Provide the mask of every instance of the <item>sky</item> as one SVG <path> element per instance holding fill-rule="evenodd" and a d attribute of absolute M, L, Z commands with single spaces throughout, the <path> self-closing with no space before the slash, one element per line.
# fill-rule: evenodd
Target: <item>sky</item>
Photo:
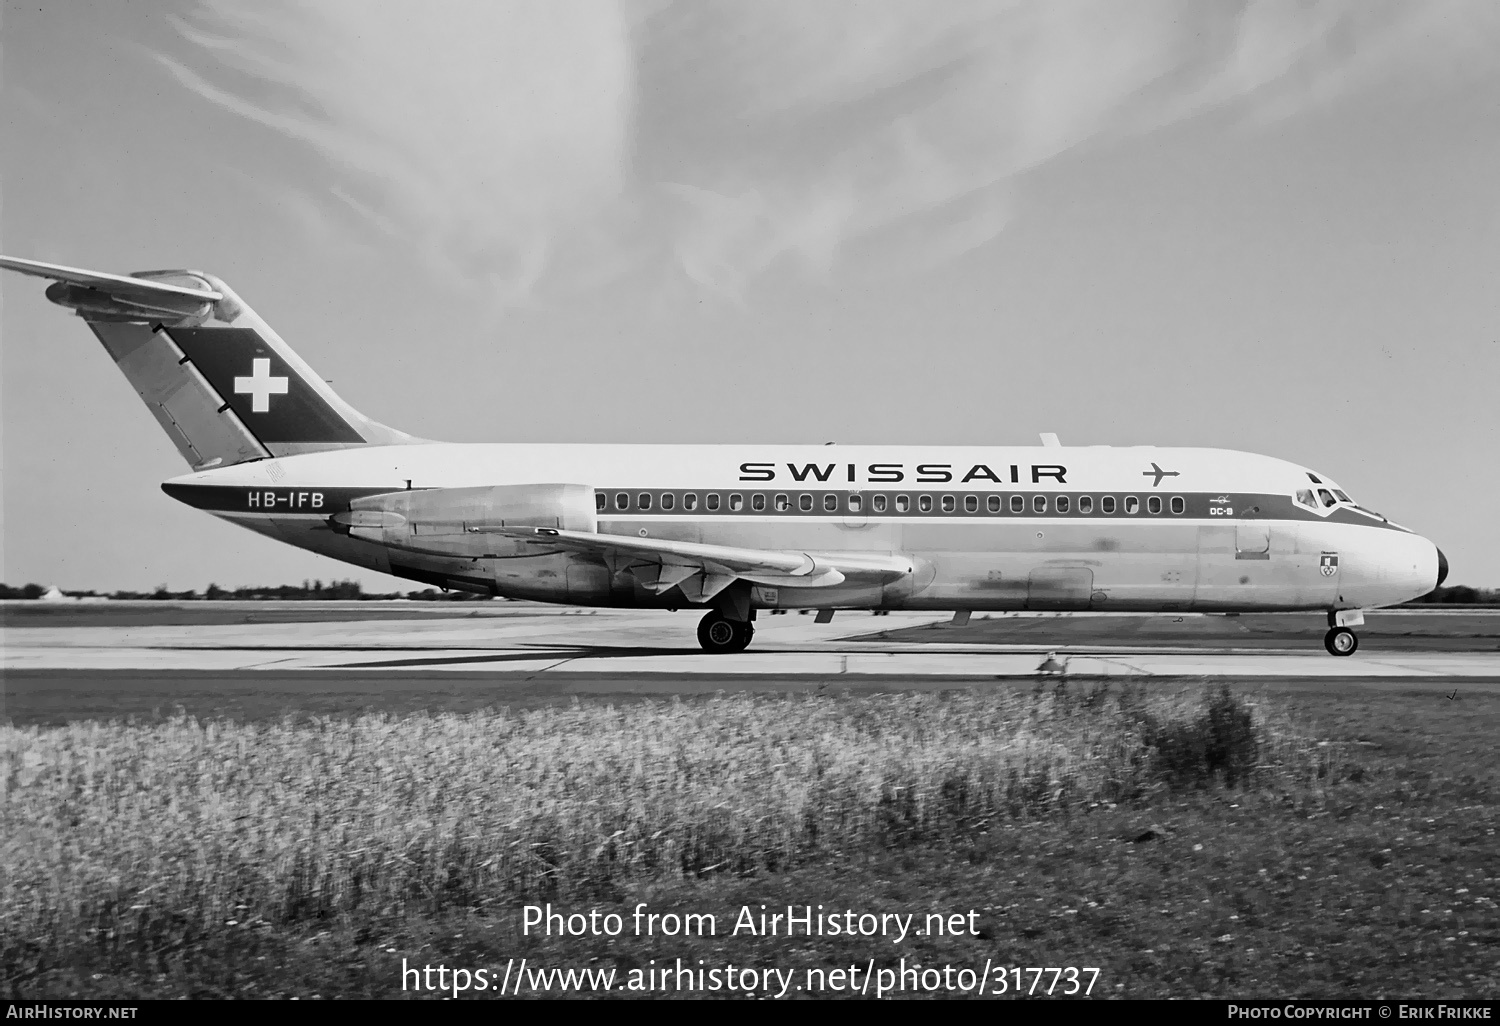
<path fill-rule="evenodd" d="M 1500 588 L 1500 400 L 1500 8 L 1488 0 L 1365 3 L 1066 0 L 1044 3 L 781 2 L 388 2 L 381 0 L 6 4 L 0 22 L 0 252 L 113 272 L 187 266 L 219 274 L 361 412 L 422 437 L 456 441 L 808 442 L 1012 445 L 1055 431 L 1065 444 L 1212 446 L 1275 455 L 1328 473 L 1359 501 L 1434 540 L 1450 558 L 1450 583 Z M 173 502 L 158 485 L 188 468 L 83 324 L 43 299 L 41 281 L 0 274 L 1 581 L 99 590 L 258 585 L 351 577 L 378 591 L 410 585 L 283 546 Z"/>

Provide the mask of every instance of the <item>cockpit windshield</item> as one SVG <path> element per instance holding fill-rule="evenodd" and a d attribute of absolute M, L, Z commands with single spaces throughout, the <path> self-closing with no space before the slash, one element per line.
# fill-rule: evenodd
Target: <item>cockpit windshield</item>
<path fill-rule="evenodd" d="M 1362 509 L 1348 494 L 1326 478 L 1310 472 L 1305 472 L 1307 480 L 1319 487 L 1298 489 L 1294 494 L 1295 502 L 1312 510 L 1325 510 L 1343 506 Z M 1374 516 L 1379 516 L 1368 510 L 1362 511 Z"/>
<path fill-rule="evenodd" d="M 1308 480 L 1319 487 L 1315 489 L 1307 488 L 1299 489 L 1294 493 L 1295 501 L 1302 506 L 1317 511 L 1326 510 L 1341 506 L 1351 508 L 1383 522 L 1391 522 L 1379 513 L 1361 506 L 1333 482 L 1311 472 L 1305 472 Z"/>

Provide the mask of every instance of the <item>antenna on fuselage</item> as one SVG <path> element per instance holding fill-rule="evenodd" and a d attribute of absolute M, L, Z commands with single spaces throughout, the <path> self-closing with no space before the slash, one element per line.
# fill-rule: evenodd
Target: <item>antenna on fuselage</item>
<path fill-rule="evenodd" d="M 1045 447 L 1062 447 L 1057 434 L 1049 432 L 1044 432 L 1040 434 L 1041 443 Z"/>

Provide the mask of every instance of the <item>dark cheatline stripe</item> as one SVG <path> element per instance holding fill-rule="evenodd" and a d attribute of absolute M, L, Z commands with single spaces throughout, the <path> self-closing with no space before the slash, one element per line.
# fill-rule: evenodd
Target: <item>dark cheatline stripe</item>
<path fill-rule="evenodd" d="M 193 363 L 245 425 L 263 443 L 365 443 L 364 437 L 327 403 L 325 399 L 294 370 L 251 328 L 202 327 L 162 329 Z M 256 412 L 253 389 L 265 386 L 277 389 L 263 394 L 263 410 Z M 255 360 L 265 360 L 262 375 L 254 378 Z M 248 391 L 236 391 L 236 379 L 246 379 L 240 383 Z"/>
<path fill-rule="evenodd" d="M 1130 521 L 1202 520 L 1225 523 L 1258 520 L 1334 522 L 1398 530 L 1405 530 L 1344 507 L 1323 516 L 1295 503 L 1290 496 L 1270 493 L 1197 493 L 1143 490 L 1138 492 L 1040 491 L 988 492 L 887 491 L 866 489 L 855 491 L 728 490 L 702 491 L 615 487 L 595 490 L 598 516 L 711 519 L 721 517 L 811 517 L 880 520 L 915 520 L 930 519 L 987 521 L 1024 518 L 1031 519 Z M 852 495 L 861 499 L 857 511 L 849 505 Z M 1105 498 L 1114 500 L 1113 512 L 1105 512 Z M 1151 512 L 1151 498 L 1160 500 L 1159 512 Z M 1135 513 L 1125 512 L 1131 498 L 1136 500 Z M 897 508 L 901 496 L 907 500 L 907 510 Z M 999 509 L 991 509 L 990 499 L 999 499 Z M 1181 501 L 1180 512 L 1174 512 L 1173 499 Z M 1066 509 L 1059 510 L 1059 499 L 1066 500 Z M 1013 508 L 1013 500 L 1020 499 L 1020 510 Z M 1037 510 L 1037 499 L 1044 501 L 1044 509 Z M 943 504 L 951 498 L 951 509 Z"/>
<path fill-rule="evenodd" d="M 365 488 L 339 487 L 257 487 L 208 485 L 166 482 L 161 487 L 166 494 L 192 507 L 213 512 L 262 514 L 267 513 L 291 513 L 329 515 L 349 509 L 354 499 L 397 491 L 389 487 Z"/>
<path fill-rule="evenodd" d="M 705 520 L 736 517 L 823 518 L 920 521 L 924 519 L 984 522 L 1042 518 L 1060 521 L 1168 522 L 1199 521 L 1230 524 L 1253 520 L 1331 522 L 1405 531 L 1345 507 L 1323 516 L 1294 503 L 1288 495 L 1155 492 L 1161 503 L 1159 513 L 1150 513 L 1150 493 L 1046 492 L 860 492 L 692 491 L 615 488 L 595 491 L 605 504 L 598 509 L 599 517 L 626 516 L 656 519 L 684 518 Z M 398 491 L 387 487 L 257 487 L 170 483 L 161 486 L 168 495 L 191 506 L 217 513 L 292 513 L 328 515 L 348 509 L 354 499 Z M 909 500 L 909 509 L 899 512 L 895 498 L 904 494 Z M 1106 495 L 1116 500 L 1114 513 L 1102 512 Z M 861 510 L 855 511 L 848 504 L 851 494 L 861 497 Z M 1135 514 L 1124 512 L 1131 495 L 1138 501 Z M 988 500 L 992 495 L 1001 499 L 999 511 L 991 511 Z M 718 495 L 719 509 L 708 508 L 707 496 Z M 1012 496 L 1021 498 L 1021 512 L 1012 512 Z M 1182 499 L 1182 513 L 1173 513 L 1172 499 Z M 876 496 L 885 497 L 885 510 L 874 509 Z M 729 509 L 734 494 L 742 498 L 740 509 Z M 1089 498 L 1090 512 L 1080 512 L 1080 499 Z M 777 510 L 777 497 L 785 495 L 787 509 Z M 974 497 L 976 509 L 968 512 L 964 499 Z M 951 511 L 942 508 L 945 496 L 954 499 Z M 1058 498 L 1067 498 L 1067 511 L 1058 511 Z M 1034 505 L 1038 497 L 1045 499 L 1045 509 L 1039 512 Z M 809 496 L 812 509 L 802 509 L 802 496 Z M 922 510 L 920 498 L 931 498 L 930 509 Z M 624 509 L 615 503 L 618 495 L 627 496 Z M 663 497 L 671 495 L 671 508 L 662 508 Z M 754 496 L 762 497 L 762 509 L 754 508 Z M 649 509 L 640 502 L 642 495 L 650 497 Z M 694 496 L 693 508 L 687 508 L 687 495 Z M 833 509 L 824 504 L 831 497 Z"/>

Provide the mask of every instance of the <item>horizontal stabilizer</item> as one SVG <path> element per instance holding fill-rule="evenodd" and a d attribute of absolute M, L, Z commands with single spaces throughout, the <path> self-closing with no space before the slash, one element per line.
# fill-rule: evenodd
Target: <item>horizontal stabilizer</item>
<path fill-rule="evenodd" d="M 407 444 L 418 440 L 368 419 L 342 400 L 226 283 L 211 274 L 187 269 L 144 271 L 121 275 L 32 260 L 0 256 L 0 269 L 52 280 L 44 294 L 50 302 L 74 311 L 95 335 L 194 471 L 248 461 L 374 444 Z"/>
<path fill-rule="evenodd" d="M 170 296 L 185 297 L 216 302 L 224 298 L 222 293 L 206 287 L 202 289 L 169 284 L 141 277 L 111 274 L 37 261 L 0 256 L 0 268 L 123 296 L 137 296 L 141 298 Z"/>

